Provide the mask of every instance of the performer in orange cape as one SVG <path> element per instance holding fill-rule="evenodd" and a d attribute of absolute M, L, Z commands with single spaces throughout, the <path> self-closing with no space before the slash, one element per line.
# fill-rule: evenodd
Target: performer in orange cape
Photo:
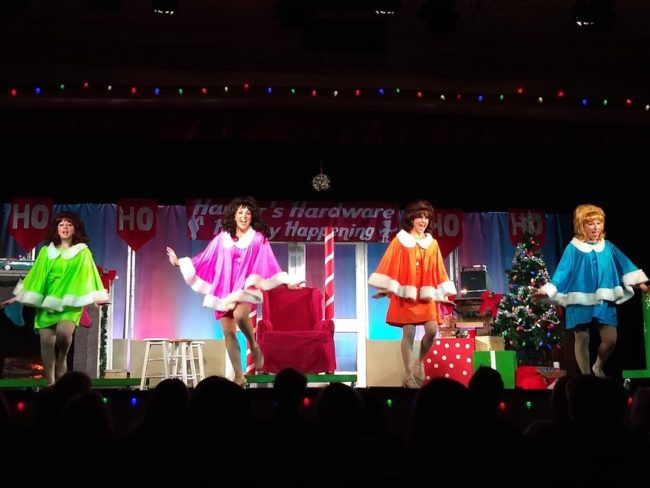
<path fill-rule="evenodd" d="M 379 290 L 373 298 L 388 296 L 390 300 L 386 321 L 390 325 L 402 328 L 401 352 L 405 370 L 403 386 L 411 388 L 418 388 L 424 378 L 423 358 L 432 345 L 437 331 L 438 324 L 442 322 L 443 316 L 451 312 L 453 303 L 449 301 L 449 296 L 457 294 L 455 286 L 449 279 L 437 241 L 431 235 L 432 220 L 434 212 L 432 205 L 426 200 L 417 200 L 408 204 L 404 211 L 400 231 L 391 242 L 374 273 L 369 278 L 369 285 Z M 423 326 L 424 330 L 418 358 L 412 361 L 413 348 L 416 326 Z"/>

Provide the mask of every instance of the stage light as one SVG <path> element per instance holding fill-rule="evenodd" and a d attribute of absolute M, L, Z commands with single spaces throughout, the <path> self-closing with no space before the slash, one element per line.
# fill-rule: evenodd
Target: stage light
<path fill-rule="evenodd" d="M 322 49 L 331 50 L 370 51 L 382 50 L 386 48 L 389 21 L 397 15 L 402 0 L 279 0 L 275 12 L 284 28 L 302 28 L 302 42 L 305 49 L 318 50 Z"/>
<path fill-rule="evenodd" d="M 613 27 L 615 19 L 615 15 L 612 8 L 613 0 L 577 0 L 572 11 L 573 21 L 578 29 L 588 31 L 610 31 Z"/>
<path fill-rule="evenodd" d="M 154 14 L 159 15 L 172 16 L 177 12 L 178 8 L 178 0 L 152 0 L 152 10 Z"/>

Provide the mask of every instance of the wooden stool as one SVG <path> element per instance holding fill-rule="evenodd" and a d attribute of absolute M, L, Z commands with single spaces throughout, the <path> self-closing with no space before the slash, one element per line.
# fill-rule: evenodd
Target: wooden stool
<path fill-rule="evenodd" d="M 190 388 L 189 382 L 192 381 L 192 387 L 195 387 L 199 382 L 196 367 L 194 352 L 195 349 L 192 345 L 193 339 L 174 339 L 169 341 L 171 345 L 171 353 L 169 356 L 172 366 L 171 378 L 179 378 Z M 188 375 L 188 363 L 190 368 L 190 371 Z M 179 370 L 179 361 L 180 363 L 180 373 Z M 201 354 L 202 357 L 202 349 Z"/>
<path fill-rule="evenodd" d="M 164 338 L 151 338 L 143 340 L 146 341 L 140 385 L 140 389 L 142 390 L 149 386 L 149 378 L 170 378 L 169 371 L 168 339 Z M 149 375 L 147 372 L 149 363 L 158 361 L 162 361 L 162 374 L 154 375 Z M 151 346 L 160 346 L 160 356 L 152 356 Z"/>
<path fill-rule="evenodd" d="M 198 370 L 197 383 L 205 379 L 204 359 L 202 347 L 205 342 L 203 341 L 192 341 L 190 345 L 193 350 L 195 354 L 195 358 L 198 363 Z"/>

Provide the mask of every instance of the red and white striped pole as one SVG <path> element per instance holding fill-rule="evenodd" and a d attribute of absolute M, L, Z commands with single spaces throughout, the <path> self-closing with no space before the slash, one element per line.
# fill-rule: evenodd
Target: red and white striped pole
<path fill-rule="evenodd" d="M 330 320 L 334 319 L 334 229 L 331 227 L 327 227 L 326 231 L 324 247 L 325 285 L 325 320 Z"/>
<path fill-rule="evenodd" d="M 252 355 L 251 346 L 247 341 L 246 348 L 246 368 L 245 375 L 253 375 L 256 373 L 253 354 Z M 256 337 L 256 329 L 257 313 L 257 309 L 251 311 L 249 315 L 251 321 L 253 332 L 253 336 Z"/>

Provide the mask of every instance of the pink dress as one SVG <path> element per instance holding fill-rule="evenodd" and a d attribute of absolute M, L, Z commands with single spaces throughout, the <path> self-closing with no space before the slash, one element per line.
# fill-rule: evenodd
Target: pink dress
<path fill-rule="evenodd" d="M 215 317 L 219 319 L 234 309 L 238 302 L 250 303 L 254 306 L 262 302 L 262 292 L 290 282 L 287 273 L 282 271 L 274 255 L 268 239 L 261 233 L 251 228 L 239 240 L 233 240 L 228 232 L 221 231 L 201 253 L 192 258 L 183 258 L 179 260 L 180 269 L 186 282 L 195 291 L 205 295 L 203 306 L 215 309 Z"/>

